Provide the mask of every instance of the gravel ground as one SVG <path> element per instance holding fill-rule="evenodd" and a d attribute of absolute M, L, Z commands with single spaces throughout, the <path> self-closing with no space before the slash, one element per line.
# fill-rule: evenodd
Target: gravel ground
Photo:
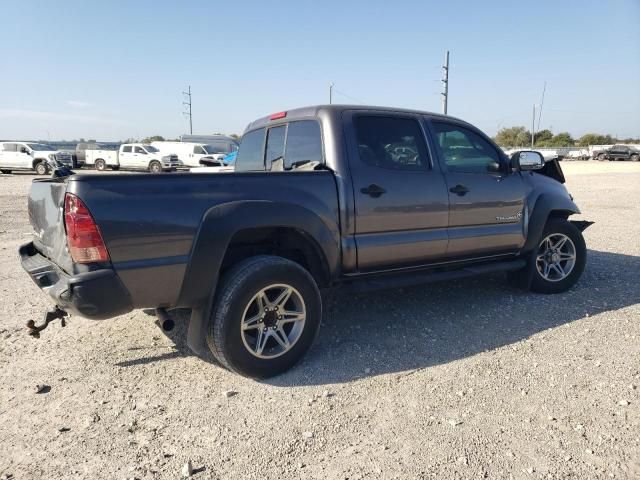
<path fill-rule="evenodd" d="M 640 478 L 640 163 L 563 162 L 569 188 L 587 219 L 597 222 L 585 232 L 590 257 L 583 278 L 571 292 L 555 296 L 527 294 L 510 287 L 501 276 L 453 282 L 353 296 L 334 292 L 326 294 L 324 322 L 318 341 L 306 359 L 291 372 L 266 382 L 249 381 L 191 355 L 186 347 L 184 322 L 167 336 L 154 324 L 154 317 L 139 311 L 99 323 L 75 317 L 64 330 L 57 321 L 37 341 L 25 335 L 25 321 L 39 318 L 50 304 L 20 268 L 15 251 L 30 235 L 25 201 L 32 175 L 0 176 L 0 473 L 16 479 L 180 478 L 184 464 L 191 461 L 195 478 L 315 478 L 319 479 L 396 478 Z M 36 394 L 37 383 L 51 387 Z"/>

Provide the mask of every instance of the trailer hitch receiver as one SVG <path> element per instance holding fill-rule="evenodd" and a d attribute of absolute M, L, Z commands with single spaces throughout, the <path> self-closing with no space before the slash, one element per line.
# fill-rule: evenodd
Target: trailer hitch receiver
<path fill-rule="evenodd" d="M 61 319 L 61 326 L 64 327 L 66 326 L 66 318 L 69 314 L 56 305 L 54 309 L 45 312 L 43 322 L 41 325 L 35 325 L 35 322 L 33 320 L 29 320 L 27 323 L 28 334 L 35 338 L 40 338 L 40 332 L 46 328 L 49 323 L 57 319 Z"/>

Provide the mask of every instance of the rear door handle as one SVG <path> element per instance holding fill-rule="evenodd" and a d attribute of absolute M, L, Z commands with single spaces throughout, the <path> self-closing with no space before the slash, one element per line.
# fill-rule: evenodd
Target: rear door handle
<path fill-rule="evenodd" d="M 459 184 L 454 187 L 450 188 L 449 191 L 456 194 L 460 196 L 463 196 L 470 191 L 469 190 L 465 185 Z"/>
<path fill-rule="evenodd" d="M 361 189 L 361 193 L 366 194 L 374 198 L 380 197 L 382 194 L 386 193 L 386 190 L 380 186 L 375 184 L 372 184 L 367 187 L 365 187 Z"/>

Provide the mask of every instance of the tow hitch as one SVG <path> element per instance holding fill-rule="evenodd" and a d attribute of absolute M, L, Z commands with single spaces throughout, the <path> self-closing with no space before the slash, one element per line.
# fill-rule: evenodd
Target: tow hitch
<path fill-rule="evenodd" d="M 69 314 L 57 306 L 53 309 L 45 312 L 44 317 L 44 322 L 42 325 L 36 326 L 34 320 L 29 320 L 26 325 L 28 330 L 29 330 L 28 334 L 35 338 L 40 338 L 40 332 L 46 328 L 49 323 L 57 319 L 61 319 L 61 326 L 64 327 L 66 326 L 66 322 L 65 318 L 69 316 Z"/>

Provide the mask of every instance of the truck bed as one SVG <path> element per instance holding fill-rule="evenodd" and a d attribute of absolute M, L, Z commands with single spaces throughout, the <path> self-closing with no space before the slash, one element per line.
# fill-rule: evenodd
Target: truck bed
<path fill-rule="evenodd" d="M 52 261 L 67 275 L 105 268 L 113 269 L 131 296 L 133 308 L 189 306 L 206 298 L 210 285 L 202 288 L 193 280 L 184 292 L 183 283 L 190 270 L 202 269 L 202 265 L 192 265 L 196 239 L 203 236 L 203 219 L 208 218 L 210 222 L 234 222 L 234 209 L 239 216 L 266 206 L 275 213 L 283 208 L 302 209 L 313 215 L 331 234 L 336 252 L 339 248 L 337 191 L 333 173 L 329 171 L 306 172 L 270 172 L 214 174 L 188 174 L 75 175 L 64 180 L 47 179 L 34 181 L 29 199 L 29 214 L 35 233 L 34 246 L 38 253 Z M 77 195 L 87 206 L 98 225 L 110 256 L 110 265 L 77 265 L 72 262 L 67 251 L 62 213 L 65 192 Z M 213 231 L 213 238 L 208 238 L 208 248 L 224 250 L 225 238 Z"/>

